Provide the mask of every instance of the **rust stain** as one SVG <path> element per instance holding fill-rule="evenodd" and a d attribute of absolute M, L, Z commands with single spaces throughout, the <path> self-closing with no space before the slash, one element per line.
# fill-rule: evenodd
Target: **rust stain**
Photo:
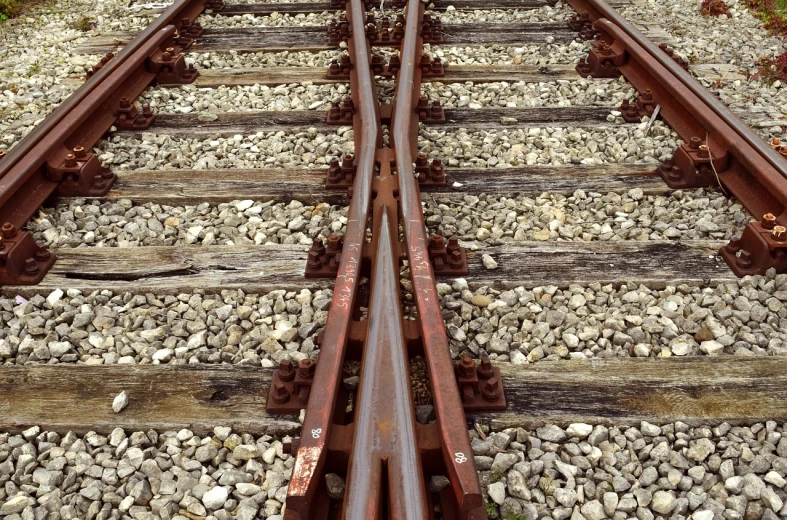
<path fill-rule="evenodd" d="M 309 446 L 299 448 L 288 491 L 288 496 L 303 496 L 307 491 L 309 484 L 318 464 L 321 452 L 321 448 L 316 446 Z"/>

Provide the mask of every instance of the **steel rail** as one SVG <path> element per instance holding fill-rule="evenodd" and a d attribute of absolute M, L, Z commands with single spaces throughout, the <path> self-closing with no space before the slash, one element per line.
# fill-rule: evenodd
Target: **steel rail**
<path fill-rule="evenodd" d="M 303 519 L 309 518 L 310 505 L 321 482 L 317 477 L 326 463 L 327 443 L 332 427 L 333 412 L 337 398 L 352 315 L 356 299 L 371 200 L 377 142 L 380 137 L 376 87 L 371 70 L 369 43 L 365 37 L 364 8 L 361 0 L 349 0 L 347 12 L 352 30 L 349 46 L 353 64 L 351 75 L 351 89 L 356 109 L 354 117 L 357 168 L 344 236 L 344 244 L 328 317 L 323 334 L 319 360 L 314 377 L 313 388 L 320 390 L 311 393 L 302 429 L 305 434 L 301 436 L 286 501 L 288 513 L 293 512 Z"/>
<path fill-rule="evenodd" d="M 429 517 L 420 455 L 417 441 L 415 412 L 410 388 L 409 363 L 402 325 L 402 315 L 399 289 L 400 281 L 398 249 L 393 238 L 398 235 L 398 222 L 389 220 L 389 214 L 396 215 L 395 199 L 391 208 L 387 203 L 381 207 L 379 221 L 375 224 L 377 247 L 372 270 L 367 339 L 365 345 L 358 392 L 355 434 L 349 467 L 343 518 L 350 519 L 381 520 L 385 519 L 422 520 Z M 381 488 L 387 482 L 387 489 Z"/>
<path fill-rule="evenodd" d="M 421 81 L 420 59 L 423 51 L 423 42 L 419 33 L 424 7 L 420 0 L 408 0 L 405 33 L 400 53 L 401 68 L 397 74 L 391 134 L 398 171 L 402 220 L 405 239 L 405 248 L 409 261 L 414 296 L 430 380 L 437 422 L 442 442 L 443 457 L 460 511 L 460 518 L 487 518 L 469 438 L 464 410 L 455 379 L 449 376 L 454 373 L 454 364 L 451 358 L 432 266 L 428 254 L 428 242 L 419 189 L 414 172 L 414 151 L 417 146 L 417 120 L 413 116 L 416 110 Z"/>
<path fill-rule="evenodd" d="M 673 76 L 682 83 L 732 129 L 740 135 L 743 140 L 763 157 L 783 176 L 787 179 L 787 161 L 760 137 L 743 121 L 704 87 L 690 74 L 676 63 L 622 16 L 604 0 L 567 0 L 571 7 L 579 13 L 588 12 L 593 20 L 604 18 L 618 27 L 640 46 Z"/>
<path fill-rule="evenodd" d="M 117 55 L 93 75 L 54 110 L 0 160 L 0 177 L 5 176 L 12 167 L 25 156 L 32 152 L 33 147 L 50 133 L 56 125 L 62 121 L 70 112 L 142 47 L 161 30 L 174 22 L 175 27 L 179 29 L 182 18 L 188 18 L 191 22 L 204 10 L 206 0 L 175 0 L 175 2 L 123 48 Z"/>
<path fill-rule="evenodd" d="M 174 26 L 164 26 L 138 45 L 135 52 L 106 75 L 103 81 L 84 95 L 60 121 L 51 125 L 46 134 L 30 145 L 28 153 L 19 158 L 17 162 L 5 169 L 5 175 L 0 178 L 0 221 L 9 222 L 21 227 L 33 213 L 59 185 L 59 181 L 50 180 L 46 176 L 45 165 L 53 156 L 58 166 L 74 146 L 82 145 L 87 148 L 103 135 L 116 119 L 116 106 L 119 101 L 119 92 L 142 92 L 155 77 L 155 73 L 145 71 L 144 66 L 146 58 L 175 34 Z M 28 182 L 36 173 L 40 174 L 34 183 Z M 13 198 L 15 204 L 6 204 Z"/>
<path fill-rule="evenodd" d="M 697 136 L 704 142 L 708 133 L 708 141 L 713 157 L 719 158 L 729 152 L 729 167 L 718 174 L 718 180 L 734 194 L 752 215 L 759 217 L 768 212 L 779 214 L 787 207 L 787 178 L 742 136 L 705 102 L 704 98 L 697 95 L 663 64 L 652 60 L 650 52 L 615 23 L 603 18 L 596 21 L 596 27 L 611 38 L 625 49 L 630 58 L 625 65 L 618 66 L 621 72 L 640 92 L 650 88 L 656 100 L 661 100 L 661 115 L 685 141 Z M 670 59 L 673 69 L 686 73 Z M 767 151 L 775 153 L 769 145 Z"/>

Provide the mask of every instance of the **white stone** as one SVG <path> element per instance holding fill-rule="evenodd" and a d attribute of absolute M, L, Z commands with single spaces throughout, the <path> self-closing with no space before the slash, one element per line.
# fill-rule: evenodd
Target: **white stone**
<path fill-rule="evenodd" d="M 496 482 L 488 485 L 488 495 L 496 504 L 501 505 L 504 501 L 506 496 L 505 485 L 501 482 Z"/>
<path fill-rule="evenodd" d="M 569 437 L 585 438 L 592 432 L 593 426 L 583 423 L 571 423 L 566 430 Z"/>
<path fill-rule="evenodd" d="M 216 486 L 204 494 L 202 498 L 203 505 L 209 510 L 217 510 L 223 506 L 227 500 L 228 496 L 228 488 L 221 486 Z"/>
<path fill-rule="evenodd" d="M 115 397 L 113 401 L 112 407 L 114 412 L 117 413 L 121 412 L 128 404 L 128 397 L 127 392 L 123 391 Z"/>
<path fill-rule="evenodd" d="M 488 254 L 484 254 L 483 256 L 482 254 L 482 262 L 485 268 L 489 270 L 492 270 L 497 268 L 498 266 L 497 262 L 489 255 Z"/>
<path fill-rule="evenodd" d="M 764 480 L 769 483 L 778 487 L 784 487 L 787 482 L 780 474 L 774 471 L 770 471 L 765 475 Z"/>
<path fill-rule="evenodd" d="M 64 292 L 60 289 L 56 289 L 47 296 L 46 301 L 50 304 L 48 305 L 52 306 L 60 300 L 64 294 Z"/>

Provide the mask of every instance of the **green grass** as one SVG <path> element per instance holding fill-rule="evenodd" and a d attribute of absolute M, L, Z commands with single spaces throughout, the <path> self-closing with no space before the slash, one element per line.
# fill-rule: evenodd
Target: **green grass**
<path fill-rule="evenodd" d="M 774 34 L 787 37 L 787 0 L 746 0 L 749 7 L 754 11 L 755 15 L 763 21 L 765 28 Z"/>
<path fill-rule="evenodd" d="M 0 22 L 3 22 L 17 15 L 21 7 L 20 0 L 0 0 Z"/>
<path fill-rule="evenodd" d="M 74 28 L 83 32 L 86 32 L 95 28 L 96 24 L 96 20 L 88 16 L 83 16 L 73 24 Z"/>

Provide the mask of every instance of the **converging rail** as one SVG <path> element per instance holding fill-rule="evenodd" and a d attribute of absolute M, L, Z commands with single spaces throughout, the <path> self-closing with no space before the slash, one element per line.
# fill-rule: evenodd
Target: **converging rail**
<path fill-rule="evenodd" d="M 296 460 L 288 492 L 286 516 L 287 520 L 324 518 L 417 519 L 434 517 L 435 506 L 444 519 L 482 519 L 486 516 L 459 391 L 452 375 L 454 371 L 438 298 L 417 181 L 413 167 L 417 153 L 418 115 L 421 83 L 423 4 L 416 0 L 408 2 L 396 76 L 395 102 L 390 111 L 391 147 L 383 145 L 383 126 L 365 24 L 366 14 L 361 0 L 350 0 L 346 12 L 352 100 L 342 108 L 352 113 L 356 155 L 352 197 L 331 308 L 321 343 L 321 353 L 311 385 L 301 439 L 296 443 Z M 421 352 L 426 357 L 437 421 L 426 425 L 416 422 L 409 371 L 409 358 Z M 348 403 L 339 386 L 345 360 L 361 358 L 361 373 L 354 415 L 345 413 Z M 276 410 L 278 406 L 299 408 L 306 403 L 284 388 L 291 370 L 288 364 L 276 371 L 268 409 Z M 414 323 L 403 316 L 399 281 L 404 261 L 412 278 L 417 317 Z M 330 507 L 323 482 L 327 472 L 347 474 L 347 491 L 342 502 Z M 360 277 L 370 277 L 368 320 L 358 320 Z M 427 485 L 430 475 L 446 475 L 451 483 L 435 504 Z M 490 377 L 484 390 L 498 400 L 501 396 L 499 379 Z M 310 265 L 315 271 L 327 266 L 317 257 Z"/>

